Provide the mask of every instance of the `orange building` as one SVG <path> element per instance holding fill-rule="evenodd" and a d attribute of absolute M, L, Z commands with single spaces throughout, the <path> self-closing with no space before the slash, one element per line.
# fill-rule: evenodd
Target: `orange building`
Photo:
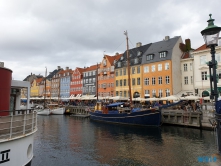
<path fill-rule="evenodd" d="M 81 95 L 83 90 L 82 87 L 83 89 L 83 71 L 86 69 L 77 67 L 75 68 L 77 69 L 73 70 L 71 83 L 70 88 L 70 96 L 75 95 L 73 96 Z"/>
<path fill-rule="evenodd" d="M 180 43 L 182 43 L 182 40 L 180 36 L 172 38 L 170 38 L 167 35 L 163 41 L 156 42 L 151 44 L 151 45 L 148 49 L 144 54 L 142 58 L 142 65 L 143 71 L 142 69 L 143 82 L 144 82 L 143 86 L 143 90 L 141 96 L 143 97 L 147 96 L 152 97 L 165 97 L 176 94 L 182 90 L 181 74 L 180 67 L 180 61 L 182 53 L 182 52 L 179 47 Z"/>
<path fill-rule="evenodd" d="M 115 87 L 114 84 L 115 80 L 114 71 L 116 61 L 123 55 L 121 54 L 115 53 L 117 54 L 113 56 L 105 55 L 104 55 L 103 59 L 100 65 L 100 67 L 98 71 L 98 96 L 104 97 L 109 96 L 114 96 Z"/>

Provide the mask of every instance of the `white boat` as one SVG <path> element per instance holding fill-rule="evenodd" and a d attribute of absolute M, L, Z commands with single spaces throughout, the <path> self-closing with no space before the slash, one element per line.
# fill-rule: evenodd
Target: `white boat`
<path fill-rule="evenodd" d="M 36 109 L 38 115 L 50 115 L 51 114 L 51 110 L 48 108 L 43 109 L 45 108 L 42 109 L 41 107 L 40 109 Z"/>
<path fill-rule="evenodd" d="M 61 105 L 61 107 L 57 104 L 48 104 L 49 109 L 50 108 L 52 116 L 53 115 L 63 115 L 65 111 L 65 107 L 62 107 Z"/>
<path fill-rule="evenodd" d="M 20 110 L 21 89 L 23 88 L 27 89 L 27 108 L 29 108 L 30 88 L 30 82 L 24 81 L 19 81 L 13 80 L 11 75 L 12 71 L 9 69 L 2 67 L 4 65 L 1 65 L 0 70 L 0 84 L 2 89 L 4 89 L 0 91 L 0 133 L 0 166 L 31 166 L 31 162 L 33 158 L 34 134 L 37 130 L 37 112 L 32 109 L 26 109 Z"/>

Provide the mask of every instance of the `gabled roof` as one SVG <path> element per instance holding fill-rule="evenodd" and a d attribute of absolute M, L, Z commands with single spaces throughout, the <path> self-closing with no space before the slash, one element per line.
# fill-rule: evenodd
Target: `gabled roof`
<path fill-rule="evenodd" d="M 119 59 L 123 54 L 118 54 L 113 56 L 105 55 L 105 56 L 111 65 L 114 65 L 114 61 L 118 61 Z"/>
<path fill-rule="evenodd" d="M 81 75 L 85 70 L 85 68 L 76 67 L 75 71 L 76 70 L 78 70 L 78 71 Z"/>
<path fill-rule="evenodd" d="M 194 51 L 194 52 L 199 51 L 201 51 L 209 48 L 206 47 L 206 44 L 204 44 L 195 50 Z"/>
<path fill-rule="evenodd" d="M 98 67 L 99 69 L 100 65 L 99 63 L 98 66 L 97 65 L 93 65 L 89 67 L 83 69 L 86 69 L 82 72 L 94 71 L 92 70 L 97 70 L 97 67 Z"/>
<path fill-rule="evenodd" d="M 176 36 L 176 37 L 168 39 L 169 40 L 165 40 L 153 43 L 152 44 L 144 54 L 142 61 L 142 64 L 158 62 L 164 60 L 171 60 L 172 58 L 172 52 L 174 47 L 178 40 L 179 40 L 180 36 Z M 162 59 L 163 58 L 160 58 L 159 54 L 160 52 L 164 52 L 165 50 L 167 53 L 166 57 Z M 146 57 L 148 55 L 152 55 L 155 57 L 151 60 L 147 60 Z"/>
<path fill-rule="evenodd" d="M 36 83 L 40 83 L 43 79 L 43 76 L 42 78 L 38 78 L 36 79 Z"/>

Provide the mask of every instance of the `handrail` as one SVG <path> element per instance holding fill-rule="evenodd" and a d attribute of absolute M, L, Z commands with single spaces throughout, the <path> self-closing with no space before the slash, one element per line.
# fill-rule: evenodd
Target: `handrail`
<path fill-rule="evenodd" d="M 16 112 L 16 114 L 14 114 L 6 116 L 0 116 L 0 142 L 8 140 L 26 136 L 36 131 L 37 131 L 37 112 L 30 109 L 26 109 L 28 110 L 22 110 L 6 111 L 9 112 Z M 23 112 L 18 112 L 21 111 Z"/>

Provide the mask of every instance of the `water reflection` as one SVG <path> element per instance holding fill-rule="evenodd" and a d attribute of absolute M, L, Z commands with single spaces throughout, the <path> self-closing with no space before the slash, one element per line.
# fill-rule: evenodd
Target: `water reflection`
<path fill-rule="evenodd" d="M 38 116 L 38 127 L 39 129 L 35 137 L 33 166 L 46 165 L 53 166 L 74 165 L 81 166 L 88 165 L 92 166 L 103 165 L 120 165 L 124 166 L 132 165 L 153 166 L 162 165 L 202 165 L 202 163 L 198 163 L 197 158 L 199 156 L 209 156 L 217 152 L 216 151 L 214 133 L 211 131 L 202 131 L 198 129 L 187 128 L 168 126 L 162 126 L 159 128 L 135 127 L 131 126 L 122 126 L 95 122 L 77 117 L 63 116 Z"/>

